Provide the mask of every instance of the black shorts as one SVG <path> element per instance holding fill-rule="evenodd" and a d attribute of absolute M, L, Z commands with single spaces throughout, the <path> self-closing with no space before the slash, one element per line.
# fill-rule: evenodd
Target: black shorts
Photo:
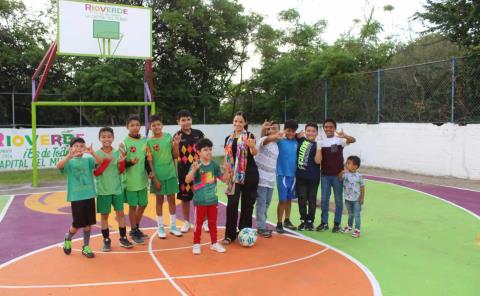
<path fill-rule="evenodd" d="M 77 201 L 71 201 L 71 210 L 73 219 L 72 226 L 75 228 L 80 228 L 96 224 L 96 217 L 95 198 L 83 200 Z"/>
<path fill-rule="evenodd" d="M 185 183 L 185 179 L 187 174 L 188 174 L 189 167 L 187 167 L 179 166 L 178 171 L 179 191 L 177 194 L 177 199 L 183 201 L 191 201 L 193 198 L 193 182 L 191 183 Z"/>

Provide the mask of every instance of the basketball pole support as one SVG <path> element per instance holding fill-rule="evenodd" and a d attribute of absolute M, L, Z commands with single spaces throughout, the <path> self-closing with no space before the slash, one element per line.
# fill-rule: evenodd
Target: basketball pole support
<path fill-rule="evenodd" d="M 109 102 L 100 101 L 84 102 L 61 102 L 49 101 L 39 102 L 38 99 L 41 92 L 46 82 L 47 77 L 56 55 L 57 47 L 57 43 L 53 42 L 42 59 L 39 65 L 32 76 L 32 95 L 31 114 L 32 136 L 32 161 L 33 177 L 32 184 L 34 188 L 38 188 L 38 170 L 37 123 L 37 107 L 43 106 L 56 107 L 74 107 L 79 106 L 96 107 L 115 106 L 113 107 L 124 106 L 144 106 L 145 116 L 145 124 L 146 132 L 148 135 L 148 109 L 150 106 L 150 115 L 154 115 L 156 111 L 156 105 L 153 94 L 153 89 L 152 60 L 150 59 L 145 61 L 144 81 L 144 102 L 133 101 Z M 37 88 L 36 81 L 42 71 L 40 81 Z"/>

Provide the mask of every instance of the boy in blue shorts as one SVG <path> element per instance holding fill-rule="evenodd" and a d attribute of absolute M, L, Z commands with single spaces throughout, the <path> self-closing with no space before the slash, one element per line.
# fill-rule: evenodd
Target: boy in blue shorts
<path fill-rule="evenodd" d="M 285 233 L 284 227 L 293 230 L 298 229 L 290 222 L 291 200 L 296 198 L 295 193 L 297 153 L 298 145 L 296 137 L 296 131 L 298 128 L 298 123 L 294 120 L 291 119 L 286 121 L 284 125 L 284 137 L 277 142 L 279 151 L 276 170 L 279 201 L 277 209 L 277 222 L 276 231 L 279 233 Z M 283 216 L 285 213 L 285 219 L 283 225 L 282 222 Z"/>
<path fill-rule="evenodd" d="M 86 147 L 85 142 L 82 138 L 75 138 L 71 140 L 69 152 L 67 156 L 57 164 L 57 168 L 67 175 L 67 201 L 71 202 L 71 211 L 73 220 L 72 225 L 65 237 L 63 249 L 66 255 L 71 255 L 71 241 L 79 228 L 83 228 L 83 241 L 82 254 L 88 258 L 93 258 L 94 254 L 89 246 L 91 230 L 91 225 L 96 224 L 95 203 L 95 194 L 96 196 L 93 173 L 96 164 L 102 163 L 102 158 L 93 151 L 92 147 Z M 84 152 L 90 154 L 95 158 L 89 157 L 83 157 Z"/>

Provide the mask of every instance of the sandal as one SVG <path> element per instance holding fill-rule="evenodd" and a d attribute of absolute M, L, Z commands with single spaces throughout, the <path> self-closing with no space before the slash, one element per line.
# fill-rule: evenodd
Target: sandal
<path fill-rule="evenodd" d="M 224 245 L 228 245 L 232 243 L 232 240 L 229 238 L 224 238 L 221 243 Z"/>

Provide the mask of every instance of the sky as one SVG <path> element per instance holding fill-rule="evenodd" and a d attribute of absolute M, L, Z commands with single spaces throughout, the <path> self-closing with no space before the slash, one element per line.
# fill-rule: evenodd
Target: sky
<path fill-rule="evenodd" d="M 278 21 L 278 13 L 283 10 L 294 8 L 298 10 L 300 14 L 302 22 L 313 23 L 322 19 L 327 21 L 327 27 L 322 37 L 324 41 L 331 44 L 343 33 L 347 32 L 352 27 L 354 18 L 362 20 L 367 17 L 372 7 L 375 7 L 375 18 L 383 24 L 384 28 L 383 37 L 391 35 L 394 35 L 397 40 L 404 41 L 408 41 L 414 39 L 424 29 L 420 22 L 412 20 L 412 16 L 418 11 L 421 11 L 425 0 L 313 0 L 238 0 L 245 8 L 247 12 L 255 12 L 260 14 L 264 17 L 265 22 L 276 28 L 281 28 L 285 25 Z M 260 59 L 259 55 L 255 53 L 255 49 L 252 45 L 249 49 L 250 59 L 244 67 L 244 78 L 249 77 L 253 68 L 260 66 Z M 34 10 L 39 10 L 47 6 L 48 0 L 23 0 L 28 8 Z M 385 12 L 382 8 L 386 5 L 393 5 L 394 9 L 392 12 Z M 239 75 L 236 75 L 235 80 L 239 80 Z"/>

